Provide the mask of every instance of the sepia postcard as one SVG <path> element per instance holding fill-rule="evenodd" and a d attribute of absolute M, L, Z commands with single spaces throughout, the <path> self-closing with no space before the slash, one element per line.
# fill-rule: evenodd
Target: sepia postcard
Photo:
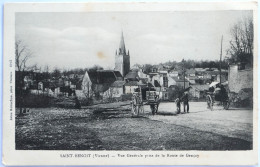
<path fill-rule="evenodd" d="M 64 3 L 6 3 L 4 7 L 3 114 L 3 146 L 2 163 L 9 166 L 28 165 L 258 165 L 258 105 L 257 101 L 258 83 L 257 69 L 258 49 L 257 1 L 197 2 L 114 2 Z"/>

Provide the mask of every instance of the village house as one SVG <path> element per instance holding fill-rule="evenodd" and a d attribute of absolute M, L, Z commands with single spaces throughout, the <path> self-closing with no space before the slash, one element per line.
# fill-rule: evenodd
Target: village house
<path fill-rule="evenodd" d="M 199 85 L 195 84 L 197 85 L 192 85 L 192 88 L 190 90 L 191 97 L 200 100 L 198 99 L 205 98 L 206 92 L 207 90 L 208 92 L 209 86 L 210 85 Z"/>
<path fill-rule="evenodd" d="M 122 77 L 121 74 L 115 71 L 111 70 L 98 70 L 96 71 L 88 71 L 86 72 L 82 82 L 82 88 L 85 93 L 86 94 L 87 94 L 95 96 L 102 96 L 104 92 L 106 92 L 112 84 L 116 81 L 122 81 Z"/>
<path fill-rule="evenodd" d="M 196 76 L 196 70 L 193 68 L 189 69 L 187 69 L 186 72 L 186 78 L 190 83 L 191 84 L 195 84 L 196 82 L 195 81 L 197 77 Z"/>
<path fill-rule="evenodd" d="M 139 78 L 146 79 L 150 78 L 149 77 L 149 75 L 145 74 L 143 71 L 143 69 L 137 69 L 137 71 Z"/>
<path fill-rule="evenodd" d="M 124 86 L 125 86 L 125 93 L 128 94 L 132 94 L 136 91 L 134 90 L 138 88 L 138 81 L 128 81 L 130 82 L 126 82 Z"/>
<path fill-rule="evenodd" d="M 103 97 L 108 98 L 117 98 L 121 97 L 121 95 L 125 94 L 125 81 L 122 81 L 118 80 L 113 83 L 112 84 L 106 92 L 105 91 Z"/>
<path fill-rule="evenodd" d="M 176 70 L 173 70 L 169 72 L 169 77 L 171 77 L 178 78 L 179 74 L 180 73 Z"/>
<path fill-rule="evenodd" d="M 157 70 L 159 69 L 154 67 L 152 73 L 149 73 L 150 79 L 151 84 L 153 85 L 157 92 L 159 92 L 159 98 L 161 98 L 163 100 L 168 100 L 168 93 L 167 89 L 169 86 L 169 82 L 170 80 L 170 84 L 174 84 L 176 82 L 171 78 L 169 77 L 168 72 L 169 71 Z"/>
<path fill-rule="evenodd" d="M 187 88 L 191 85 L 190 84 L 188 80 L 187 79 L 183 80 L 185 79 L 179 79 L 174 81 L 176 81 L 176 86 L 182 89 Z M 184 83 L 184 81 L 185 81 L 185 82 Z"/>
<path fill-rule="evenodd" d="M 140 78 L 137 71 L 130 71 L 124 78 L 126 82 L 133 81 L 139 81 Z"/>

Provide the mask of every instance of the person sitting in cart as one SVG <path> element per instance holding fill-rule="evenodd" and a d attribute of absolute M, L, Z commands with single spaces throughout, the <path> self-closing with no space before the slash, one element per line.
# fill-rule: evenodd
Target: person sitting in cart
<path fill-rule="evenodd" d="M 215 90 L 216 89 L 212 86 L 210 87 L 209 88 L 209 92 L 213 93 Z"/>
<path fill-rule="evenodd" d="M 221 101 L 221 85 L 218 83 L 216 86 L 214 93 L 215 97 L 216 102 L 217 101 Z"/>
<path fill-rule="evenodd" d="M 221 98 L 224 102 L 228 97 L 228 94 L 224 86 L 225 85 L 221 85 L 220 88 L 220 92 Z"/>

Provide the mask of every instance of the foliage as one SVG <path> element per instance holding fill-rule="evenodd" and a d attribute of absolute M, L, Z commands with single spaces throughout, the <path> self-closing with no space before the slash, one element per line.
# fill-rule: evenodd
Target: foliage
<path fill-rule="evenodd" d="M 235 64 L 239 63 L 253 65 L 253 40 L 254 33 L 253 26 L 253 22 L 252 18 L 245 18 L 245 19 L 237 23 L 232 27 L 230 31 L 232 38 L 230 41 L 230 47 L 227 51 L 227 54 L 231 56 L 228 59 L 229 63 L 235 63 Z"/>
<path fill-rule="evenodd" d="M 88 69 L 88 71 L 92 71 L 103 70 L 103 67 L 102 67 L 98 65 L 94 65 L 94 66 Z"/>
<path fill-rule="evenodd" d="M 56 68 L 55 68 L 52 73 L 51 76 L 55 78 L 59 78 L 61 76 L 61 72 L 60 69 Z"/>
<path fill-rule="evenodd" d="M 169 62 L 158 64 L 161 65 L 163 67 L 168 67 L 167 70 L 182 70 L 183 66 L 187 69 L 194 68 L 208 68 L 210 69 L 215 68 L 219 69 L 220 65 L 220 63 L 217 59 L 216 61 L 210 60 L 212 61 L 206 60 L 202 60 L 198 61 L 192 60 L 186 60 L 182 62 L 171 61 L 167 61 Z M 146 64 L 141 68 L 144 70 L 144 73 L 149 74 L 151 71 L 152 73 L 152 68 L 156 65 Z M 226 61 L 222 61 L 222 65 L 221 63 L 222 69 L 228 69 L 228 62 Z M 142 65 L 134 65 L 137 66 L 137 67 Z"/>

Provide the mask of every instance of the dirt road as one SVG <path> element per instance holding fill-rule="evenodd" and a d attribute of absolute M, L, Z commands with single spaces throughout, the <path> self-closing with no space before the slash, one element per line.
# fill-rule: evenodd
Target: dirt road
<path fill-rule="evenodd" d="M 16 117 L 16 149 L 51 150 L 245 150 L 252 149 L 252 128 L 253 110 L 232 109 L 227 111 L 215 109 L 212 111 L 207 110 L 204 103 L 196 102 L 192 102 L 190 105 L 191 110 L 189 114 L 182 114 L 176 115 L 176 109 L 174 103 L 161 103 L 158 114 L 153 117 L 148 106 L 145 106 L 145 113 L 140 117 L 132 119 L 129 106 L 113 104 L 119 110 L 94 113 L 92 108 L 79 110 L 73 109 L 47 108 L 43 109 L 31 109 L 29 114 L 21 117 Z"/>

